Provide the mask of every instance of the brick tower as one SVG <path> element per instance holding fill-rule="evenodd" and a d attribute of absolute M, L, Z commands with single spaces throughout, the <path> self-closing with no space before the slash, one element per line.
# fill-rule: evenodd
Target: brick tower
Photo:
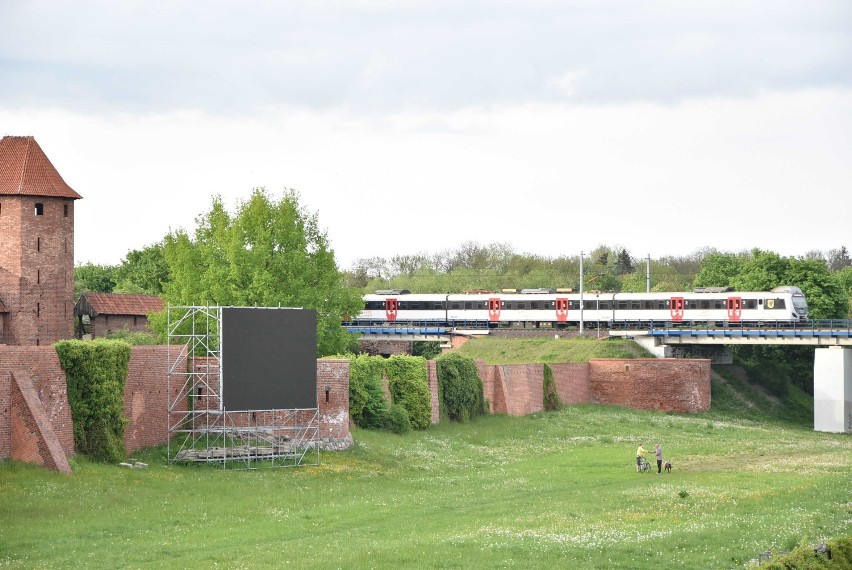
<path fill-rule="evenodd" d="M 32 136 L 5 136 L 0 141 L 0 344 L 17 345 L 51 344 L 62 339 L 73 338 L 74 278 L 74 200 L 82 198 L 61 177 Z"/>

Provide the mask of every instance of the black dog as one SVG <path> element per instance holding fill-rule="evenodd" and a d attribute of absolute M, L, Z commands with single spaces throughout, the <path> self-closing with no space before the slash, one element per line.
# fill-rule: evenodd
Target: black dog
<path fill-rule="evenodd" d="M 666 462 L 665 460 L 664 467 L 665 471 L 669 473 L 671 472 L 672 466 L 671 462 L 667 460 Z"/>

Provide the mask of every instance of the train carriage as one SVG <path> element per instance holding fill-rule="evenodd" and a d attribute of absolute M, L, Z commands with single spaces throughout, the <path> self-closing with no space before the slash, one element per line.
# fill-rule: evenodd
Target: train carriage
<path fill-rule="evenodd" d="M 736 292 L 725 289 L 701 289 L 690 292 L 617 293 L 589 292 L 580 297 L 579 293 L 540 289 L 517 292 L 481 292 L 454 294 L 412 294 L 405 290 L 383 291 L 365 297 L 365 309 L 356 320 L 359 324 L 406 323 L 442 324 L 455 327 L 542 326 L 555 328 L 578 325 L 581 319 L 587 326 L 618 327 L 669 323 L 676 324 L 703 324 L 719 326 L 742 326 L 766 323 L 792 324 L 807 320 L 807 301 L 799 288 L 786 286 L 767 292 Z"/>

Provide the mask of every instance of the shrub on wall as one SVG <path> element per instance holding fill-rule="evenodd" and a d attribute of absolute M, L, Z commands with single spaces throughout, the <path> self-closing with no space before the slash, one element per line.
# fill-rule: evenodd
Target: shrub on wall
<path fill-rule="evenodd" d="M 421 357 L 395 356 L 387 359 L 377 356 L 358 355 L 350 358 L 350 416 L 359 427 L 376 429 L 385 428 L 396 431 L 408 424 L 410 429 L 424 429 L 431 424 L 431 394 L 429 390 L 425 359 Z M 384 376 L 388 377 L 388 386 L 393 404 L 389 408 L 384 387 Z M 403 422 L 399 410 L 393 412 L 393 406 L 399 407 L 406 414 Z M 392 410 L 394 417 L 388 417 Z"/>
<path fill-rule="evenodd" d="M 412 429 L 426 429 L 431 423 L 431 393 L 429 389 L 426 365 L 426 359 L 422 357 L 403 356 L 397 355 L 383 361 L 394 405 L 398 405 L 405 409 L 408 414 Z"/>
<path fill-rule="evenodd" d="M 98 461 L 115 462 L 125 458 L 126 453 L 123 441 L 124 431 L 128 421 L 124 416 L 123 395 L 131 351 L 130 345 L 120 341 L 101 340 L 89 341 L 67 340 L 56 343 L 55 347 L 62 367 L 66 374 L 68 398 L 72 414 L 75 449 Z"/>
<path fill-rule="evenodd" d="M 552 369 L 548 364 L 544 364 L 543 383 L 543 408 L 547 411 L 554 411 L 559 409 L 562 407 L 562 403 L 558 395 Z"/>
<path fill-rule="evenodd" d="M 449 420 L 463 422 L 474 416 L 485 414 L 485 401 L 483 393 L 483 384 L 477 373 L 475 362 L 471 359 L 455 353 L 450 353 L 436 359 L 436 363 L 442 416 Z"/>
<path fill-rule="evenodd" d="M 349 388 L 350 404 L 350 416 L 355 424 L 360 427 L 377 429 L 384 427 L 386 423 L 388 408 L 383 388 L 382 381 L 383 364 L 381 358 L 364 355 L 358 355 L 350 359 L 350 384 Z"/>

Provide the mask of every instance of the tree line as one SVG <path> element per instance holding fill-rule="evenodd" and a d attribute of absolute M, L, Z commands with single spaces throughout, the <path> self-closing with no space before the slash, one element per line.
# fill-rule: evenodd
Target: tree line
<path fill-rule="evenodd" d="M 91 291 L 158 295 L 171 305 L 272 306 L 303 307 L 317 310 L 319 355 L 342 353 L 354 347 L 353 338 L 339 326 L 341 319 L 362 310 L 361 294 L 381 289 L 403 289 L 423 293 L 558 287 L 580 289 L 580 253 L 554 257 L 516 252 L 509 244 L 465 242 L 457 248 L 440 252 L 361 258 L 347 271 L 338 267 L 326 233 L 320 229 L 317 215 L 304 209 L 295 190 L 286 190 L 280 198 L 258 187 L 230 213 L 219 196 L 213 198 L 210 209 L 196 219 L 195 231 L 173 230 L 156 243 L 129 252 L 117 265 L 80 264 L 75 269 L 75 294 Z M 651 291 L 687 291 L 700 286 L 732 287 L 738 290 L 767 290 L 780 285 L 800 286 L 809 301 L 812 319 L 839 319 L 852 317 L 852 260 L 845 246 L 827 252 L 813 251 L 802 257 L 783 257 L 771 251 L 754 249 L 733 253 L 707 248 L 686 256 L 634 257 L 625 246 L 600 246 L 583 255 L 583 283 L 585 291 L 645 292 L 649 273 Z M 162 329 L 165 325 L 154 319 L 153 325 Z"/>

